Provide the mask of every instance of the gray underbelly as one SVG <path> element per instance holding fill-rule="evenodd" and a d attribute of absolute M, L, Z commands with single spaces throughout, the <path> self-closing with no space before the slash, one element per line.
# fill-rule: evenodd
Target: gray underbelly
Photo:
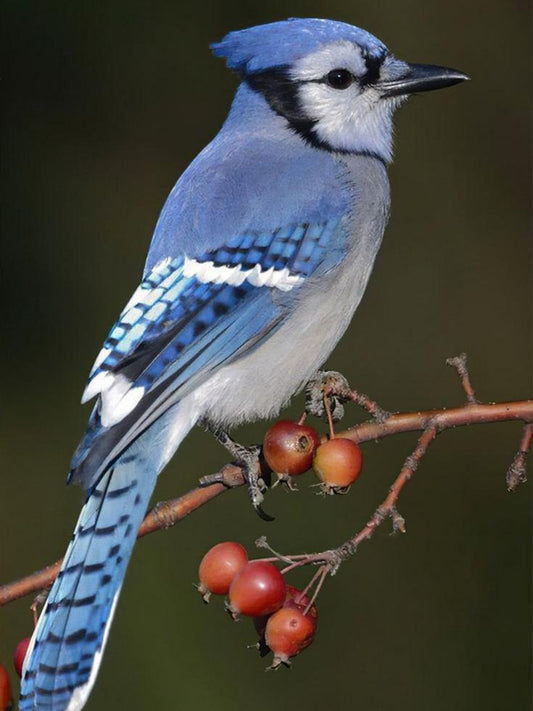
<path fill-rule="evenodd" d="M 300 299 L 295 309 L 282 325 L 255 350 L 220 370 L 198 389 L 198 402 L 205 416 L 216 422 L 230 427 L 240 422 L 275 416 L 292 395 L 300 389 L 327 358 L 347 328 L 364 292 L 375 256 L 367 254 L 365 259 L 355 259 L 348 261 L 328 277 L 323 277 L 320 285 L 314 284 L 307 294 Z"/>

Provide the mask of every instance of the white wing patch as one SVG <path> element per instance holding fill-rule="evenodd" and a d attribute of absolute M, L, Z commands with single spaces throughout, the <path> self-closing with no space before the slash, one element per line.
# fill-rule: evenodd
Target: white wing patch
<path fill-rule="evenodd" d="M 303 277 L 296 275 L 291 275 L 288 268 L 277 270 L 272 267 L 264 271 L 258 263 L 251 269 L 243 269 L 240 264 L 232 267 L 222 266 L 215 266 L 212 261 L 202 262 L 186 257 L 183 268 L 184 276 L 189 277 L 193 276 L 203 283 L 224 284 L 239 286 L 245 281 L 257 287 L 263 286 L 276 288 L 282 291 L 289 291 L 303 281 Z"/>
<path fill-rule="evenodd" d="M 83 405 L 101 392 L 106 390 L 111 386 L 114 379 L 114 375 L 107 371 L 102 371 L 95 376 L 87 385 L 83 393 L 81 401 Z M 93 368 L 94 371 L 99 365 L 98 361 L 102 361 L 105 359 L 100 357 L 104 351 L 109 349 L 102 349 Z"/>
<path fill-rule="evenodd" d="M 109 427 L 119 422 L 135 408 L 145 393 L 145 387 L 131 387 L 132 383 L 124 375 L 103 371 L 97 375 L 87 386 L 82 397 L 82 402 L 86 402 L 100 393 L 101 398 L 100 409 L 100 419 L 104 427 Z"/>
<path fill-rule="evenodd" d="M 101 401 L 100 406 L 100 416 L 101 422 L 104 427 L 109 427 L 119 422 L 131 412 L 136 406 L 144 395 L 145 387 L 131 387 L 132 383 L 124 375 L 108 373 L 108 384 L 104 390 L 100 390 Z"/>
<path fill-rule="evenodd" d="M 128 337 L 132 338 L 143 327 L 138 323 L 142 317 L 155 323 L 161 316 L 171 301 L 179 296 L 182 286 L 179 279 L 180 275 L 186 278 L 194 277 L 203 283 L 222 284 L 239 286 L 246 281 L 254 286 L 275 288 L 285 292 L 289 291 L 303 281 L 304 277 L 291 274 L 288 268 L 278 269 L 271 268 L 264 270 L 257 263 L 253 268 L 245 269 L 240 265 L 232 266 L 216 266 L 213 261 L 202 262 L 185 256 L 183 264 L 160 283 L 153 287 L 143 284 L 137 289 L 122 312 L 118 323 L 129 327 Z M 118 423 L 136 407 L 145 393 L 145 388 L 141 386 L 135 387 L 131 381 L 122 374 L 116 374 L 111 371 L 96 372 L 113 350 L 109 348 L 102 348 L 91 371 L 90 379 L 82 397 L 82 404 L 100 394 L 100 417 L 103 427 L 110 427 Z M 171 260 L 165 259 L 156 266 L 153 271 L 164 273 Z"/>

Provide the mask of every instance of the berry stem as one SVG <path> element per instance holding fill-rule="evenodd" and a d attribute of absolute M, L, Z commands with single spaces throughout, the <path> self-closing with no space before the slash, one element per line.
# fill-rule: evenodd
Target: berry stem
<path fill-rule="evenodd" d="M 330 435 L 330 440 L 336 439 L 335 438 L 334 426 L 333 422 L 330 405 L 329 400 L 329 392 L 324 392 L 323 399 L 325 412 L 326 412 L 329 427 Z"/>
<path fill-rule="evenodd" d="M 301 602 L 302 600 L 307 594 L 317 579 L 321 575 L 324 566 L 320 566 L 304 589 L 295 597 L 295 602 Z M 306 612 L 303 614 L 306 614 L 308 610 L 306 608 Z"/>
<path fill-rule="evenodd" d="M 273 558 L 269 558 L 259 559 L 265 562 L 271 562 L 282 561 L 291 564 L 294 558 L 296 557 L 300 558 L 305 556 L 307 554 L 302 554 L 298 556 L 286 556 L 278 552 L 271 547 L 267 540 L 266 536 L 262 536 L 255 541 L 256 547 L 261 548 L 265 548 L 271 552 L 275 557 Z"/>
<path fill-rule="evenodd" d="M 319 569 L 313 578 L 311 582 L 318 578 L 318 582 L 312 595 L 304 611 L 304 617 L 308 614 L 314 603 L 321 589 L 326 577 L 329 572 L 329 567 L 326 565 L 322 565 Z"/>

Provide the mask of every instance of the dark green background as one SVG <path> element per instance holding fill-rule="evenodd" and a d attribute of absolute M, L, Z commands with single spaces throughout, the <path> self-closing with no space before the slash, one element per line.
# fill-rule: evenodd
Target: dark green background
<path fill-rule="evenodd" d="M 237 80 L 209 53 L 208 44 L 233 29 L 291 16 L 325 16 L 359 24 L 379 36 L 403 59 L 454 66 L 472 75 L 470 84 L 413 99 L 398 115 L 396 160 L 390 171 L 394 210 L 369 289 L 351 328 L 328 362 L 391 411 L 458 405 L 464 399 L 453 372 L 443 364 L 446 357 L 467 350 L 478 395 L 486 401 L 525 398 L 531 393 L 531 248 L 529 236 L 529 3 L 524 0 L 373 0 L 313 2 L 53 2 L 6 1 L 4 6 L 3 246 L 2 250 L 3 382 L 2 478 L 0 492 L 1 580 L 13 579 L 56 559 L 64 550 L 81 504 L 81 491 L 64 487 L 64 475 L 89 411 L 77 404 L 89 369 L 109 326 L 138 282 L 151 233 L 166 194 L 191 159 L 215 134 L 227 111 Z M 234 538 L 251 547 L 255 537 L 266 532 L 274 546 L 290 553 L 333 547 L 361 527 L 383 496 L 417 437 L 408 434 L 365 446 L 366 471 L 349 496 L 323 499 L 313 495 L 308 474 L 298 495 L 276 490 L 267 500 L 277 522 L 267 525 L 254 516 L 242 489 L 208 505 L 176 528 L 141 541 L 135 550 L 100 675 L 87 709 L 285 709 L 362 708 L 380 711 L 495 711 L 530 708 L 530 487 L 509 496 L 503 478 L 519 441 L 519 423 L 465 428 L 440 436 L 400 500 L 408 535 L 391 538 L 386 526 L 327 584 L 319 600 L 320 626 L 315 644 L 287 671 L 264 674 L 265 662 L 245 647 L 255 639 L 249 623 L 231 624 L 218 603 L 203 608 L 192 586 L 201 554 L 214 542 Z M 193 432 L 159 482 L 156 499 L 177 495 L 226 461 L 225 453 L 203 432 Z M 32 631 L 28 599 L 1 610 L 0 659 L 9 665 L 15 642 Z M 260 423 L 237 432 L 243 441 L 259 440 L 266 425 Z M 362 416 L 350 409 L 347 424 Z M 298 399 L 289 414 L 296 415 L 302 407 Z"/>

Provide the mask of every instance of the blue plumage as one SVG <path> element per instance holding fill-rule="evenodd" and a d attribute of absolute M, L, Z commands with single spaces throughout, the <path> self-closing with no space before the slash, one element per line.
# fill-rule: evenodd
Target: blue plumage
<path fill-rule="evenodd" d="M 467 78 L 454 70 L 410 64 L 395 59 L 381 42 L 363 30 L 335 21 L 298 19 L 232 32 L 212 49 L 243 77 L 228 117 L 217 136 L 190 165 L 171 192 L 156 226 L 141 283 L 111 330 L 91 372 L 83 401 L 97 397 L 86 431 L 74 455 L 69 479 L 84 486 L 88 493 L 62 566 L 36 627 L 22 679 L 20 710 L 77 711 L 83 707 L 94 683 L 131 551 L 158 475 L 199 418 L 224 426 L 275 414 L 325 360 L 348 325 L 366 287 L 388 217 L 389 196 L 386 166 L 392 151 L 392 113 L 408 93 L 447 86 Z"/>
<path fill-rule="evenodd" d="M 169 195 L 156 226 L 145 268 L 145 275 L 164 259 L 186 253 L 189 257 L 199 258 L 207 252 L 227 245 L 251 232 L 268 234 L 300 224 L 321 224 L 331 219 L 337 219 L 352 207 L 352 194 L 338 186 L 339 175 L 343 172 L 327 152 L 302 150 L 301 140 L 291 132 L 279 133 L 280 118 L 271 112 L 265 112 L 265 101 L 245 84 L 240 85 L 228 118 L 215 140 L 200 153 L 186 170 Z"/>

